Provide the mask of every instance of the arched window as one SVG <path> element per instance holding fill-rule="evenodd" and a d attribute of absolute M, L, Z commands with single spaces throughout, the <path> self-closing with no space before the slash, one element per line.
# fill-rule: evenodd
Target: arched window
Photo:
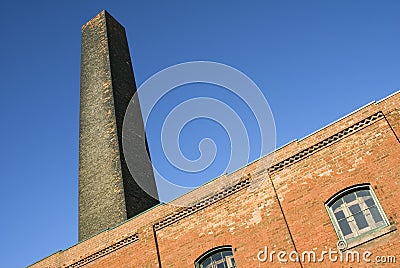
<path fill-rule="evenodd" d="M 195 262 L 195 267 L 198 268 L 236 268 L 236 264 L 233 256 L 232 247 L 230 246 L 223 246 L 221 247 L 215 248 L 209 251 L 208 251 L 198 258 Z"/>
<path fill-rule="evenodd" d="M 360 236 L 371 233 L 388 225 L 388 221 L 371 187 L 368 183 L 363 185 L 359 185 L 348 188 L 338 193 L 326 202 L 326 207 L 331 218 L 333 224 L 340 240 L 343 240 L 347 242 L 351 241 Z"/>

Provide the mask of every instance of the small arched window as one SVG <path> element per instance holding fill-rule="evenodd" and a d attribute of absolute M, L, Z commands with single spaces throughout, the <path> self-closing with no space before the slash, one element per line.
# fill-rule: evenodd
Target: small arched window
<path fill-rule="evenodd" d="M 236 264 L 233 256 L 232 247 L 230 246 L 223 246 L 221 247 L 215 248 L 206 252 L 195 261 L 195 267 L 198 268 L 236 268 Z"/>
<path fill-rule="evenodd" d="M 338 193 L 326 202 L 326 207 L 331 218 L 332 222 L 339 237 L 339 239 L 348 242 L 362 235 L 371 233 L 372 232 L 383 227 L 388 226 L 388 221 L 371 187 L 368 183 L 363 185 L 359 185 L 348 188 Z"/>

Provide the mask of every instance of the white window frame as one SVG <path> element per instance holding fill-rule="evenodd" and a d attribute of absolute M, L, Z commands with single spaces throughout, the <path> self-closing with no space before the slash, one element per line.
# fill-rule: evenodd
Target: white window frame
<path fill-rule="evenodd" d="M 388 226 L 389 226 L 389 222 L 370 184 L 363 184 L 361 185 L 356 185 L 345 189 L 337 193 L 326 202 L 325 205 L 339 239 L 340 240 L 349 243 L 359 238 L 370 234 Z M 350 202 L 344 202 L 340 205 L 338 210 L 335 209 L 335 212 L 342 211 L 345 217 L 345 218 L 338 220 L 335 215 L 334 211 L 332 207 L 338 201 L 346 196 L 352 193 L 362 192 L 360 191 L 365 190 L 369 191 L 372 201 L 373 199 L 374 205 L 369 207 L 368 207 L 364 199 L 356 195 L 356 199 Z M 355 221 L 354 215 L 358 214 L 361 212 L 368 224 L 367 228 L 359 229 Z M 369 210 L 369 209 L 376 205 L 376 207 L 383 221 L 383 224 L 377 224 L 374 220 Z M 342 231 L 339 225 L 339 221 L 344 220 L 350 225 L 351 233 L 345 236 Z M 358 204 L 362 211 L 355 213 L 350 212 L 350 207 Z"/>

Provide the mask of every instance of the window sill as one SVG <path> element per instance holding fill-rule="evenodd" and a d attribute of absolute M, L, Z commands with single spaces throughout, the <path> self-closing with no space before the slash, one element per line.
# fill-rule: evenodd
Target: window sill
<path fill-rule="evenodd" d="M 396 225 L 392 224 L 392 225 L 387 226 L 377 230 L 369 234 L 360 236 L 361 237 L 356 238 L 350 242 L 348 242 L 347 247 L 346 249 L 350 249 L 365 243 L 369 241 L 377 238 L 384 235 L 394 231 L 398 229 L 397 228 Z"/>

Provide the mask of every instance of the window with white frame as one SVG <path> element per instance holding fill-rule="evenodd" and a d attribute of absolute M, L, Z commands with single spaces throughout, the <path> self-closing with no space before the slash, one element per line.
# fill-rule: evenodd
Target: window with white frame
<path fill-rule="evenodd" d="M 237 267 L 233 256 L 232 247 L 228 246 L 223 246 L 221 247 L 215 248 L 205 253 L 195 261 L 195 267 L 198 268 L 235 268 Z"/>
<path fill-rule="evenodd" d="M 366 184 L 367 185 L 358 185 L 344 190 L 338 193 L 327 202 L 326 206 L 336 231 L 340 240 L 350 241 L 362 235 L 370 233 L 383 227 L 388 226 L 388 221 L 372 189 L 370 185 Z"/>

